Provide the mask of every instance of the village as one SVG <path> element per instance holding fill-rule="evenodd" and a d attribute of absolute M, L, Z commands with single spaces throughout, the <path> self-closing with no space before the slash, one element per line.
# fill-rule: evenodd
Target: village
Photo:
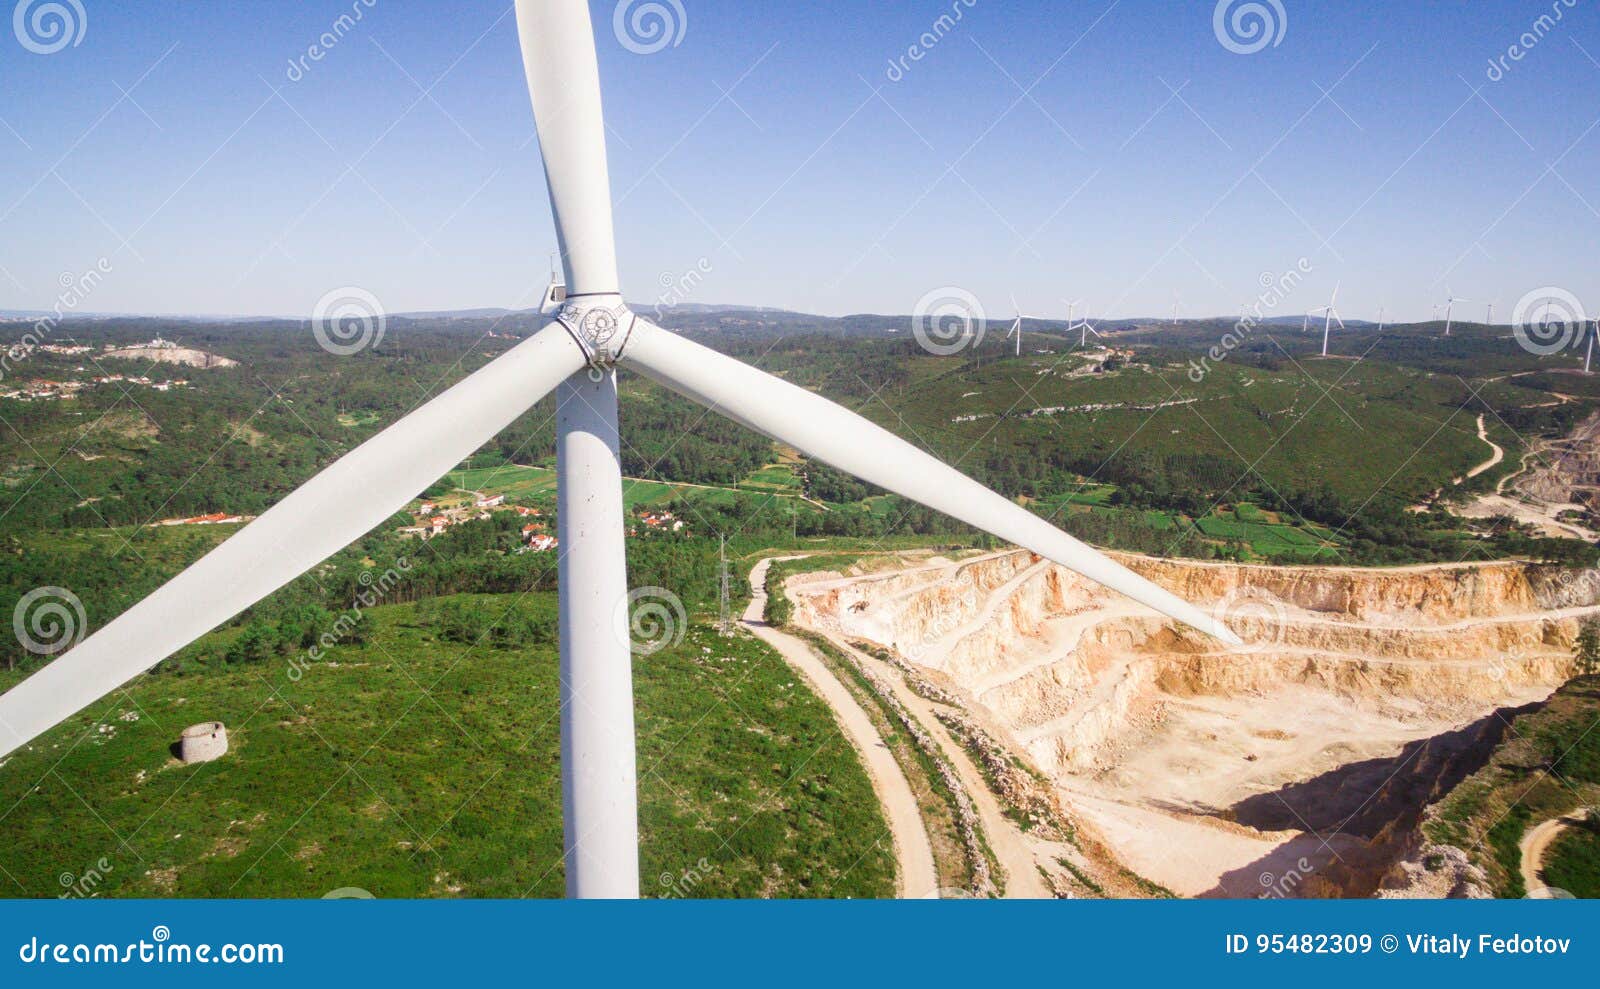
<path fill-rule="evenodd" d="M 520 530 L 521 547 L 517 552 L 542 552 L 559 548 L 559 538 L 550 532 L 545 512 L 539 508 L 508 503 L 506 494 L 490 495 L 472 492 L 470 500 L 446 507 L 438 501 L 422 501 L 413 512 L 414 524 L 400 529 L 401 534 L 427 540 L 442 534 L 451 527 L 475 520 L 487 520 L 496 512 L 512 512 L 526 521 Z M 687 534 L 685 523 L 670 512 L 642 509 L 635 512 L 627 531 L 629 538 L 652 533 Z"/>
<path fill-rule="evenodd" d="M 95 376 L 85 380 L 71 380 L 33 379 L 19 388 L 0 391 L 0 398 L 27 402 L 72 399 L 86 388 L 120 383 L 149 388 L 159 392 L 166 392 L 178 388 L 187 388 L 191 383 L 185 379 L 153 379 L 145 375 L 108 374 Z"/>

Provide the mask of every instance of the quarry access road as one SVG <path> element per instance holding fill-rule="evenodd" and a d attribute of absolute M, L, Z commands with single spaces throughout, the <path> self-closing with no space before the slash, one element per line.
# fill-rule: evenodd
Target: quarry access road
<path fill-rule="evenodd" d="M 1589 810 L 1581 808 L 1563 816 L 1547 820 L 1527 831 L 1519 843 L 1520 853 L 1520 871 L 1526 892 L 1530 894 L 1547 887 L 1540 875 L 1545 854 L 1566 827 L 1579 825 L 1584 819 Z"/>
<path fill-rule="evenodd" d="M 789 665 L 807 681 L 815 693 L 830 707 L 849 741 L 861 756 L 888 823 L 897 865 L 900 898 L 928 898 L 937 895 L 939 883 L 931 845 L 914 791 L 897 762 L 879 735 L 871 719 L 851 693 L 804 641 L 770 626 L 764 619 L 766 600 L 765 583 L 770 564 L 797 556 L 764 558 L 750 572 L 751 601 L 740 621 L 746 628 L 777 651 Z"/>
<path fill-rule="evenodd" d="M 1477 422 L 1477 431 L 1479 439 L 1489 445 L 1493 452 L 1489 459 L 1469 470 L 1466 477 L 1471 478 L 1476 477 L 1500 463 L 1504 458 L 1505 453 L 1502 447 L 1489 438 L 1484 414 L 1479 414 Z"/>

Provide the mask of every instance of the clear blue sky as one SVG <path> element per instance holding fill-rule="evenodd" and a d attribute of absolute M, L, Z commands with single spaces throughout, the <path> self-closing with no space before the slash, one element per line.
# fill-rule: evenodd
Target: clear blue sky
<path fill-rule="evenodd" d="M 612 31 L 615 0 L 595 0 L 623 280 L 628 297 L 644 301 L 704 258 L 710 271 L 692 301 L 761 304 L 824 313 L 908 313 L 925 293 L 948 284 L 974 292 L 992 315 L 1009 314 L 1012 291 L 1036 315 L 1063 314 L 1063 298 L 1085 298 L 1096 315 L 1168 313 L 1176 291 L 1188 316 L 1237 312 L 1264 272 L 1283 273 L 1305 256 L 1315 270 L 1289 312 L 1322 304 L 1338 280 L 1346 316 L 1425 319 L 1448 292 L 1497 305 L 1497 319 L 1530 289 L 1559 285 L 1600 311 L 1600 8 L 1591 0 L 1395 3 L 1285 0 L 1282 42 L 1252 54 L 1231 53 L 1214 33 L 1212 0 L 765 3 L 685 0 L 682 44 L 648 55 L 627 50 Z M 0 30 L 0 308 L 49 308 L 61 277 L 108 259 L 112 270 L 84 309 L 174 313 L 307 314 L 326 291 L 351 284 L 372 291 L 389 311 L 535 304 L 554 241 L 508 0 L 164 4 L 81 0 L 87 25 L 77 46 L 37 55 Z M 353 6 L 363 19 L 294 82 L 288 66 Z M 963 18 L 896 82 L 888 68 L 955 6 Z M 1491 82 L 1489 64 L 1533 30 L 1538 43 Z"/>

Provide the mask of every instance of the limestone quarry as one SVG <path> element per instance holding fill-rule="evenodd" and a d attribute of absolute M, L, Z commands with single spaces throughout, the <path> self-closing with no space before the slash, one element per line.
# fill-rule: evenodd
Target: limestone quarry
<path fill-rule="evenodd" d="M 1478 767 L 1502 736 L 1510 710 L 1540 702 L 1572 674 L 1572 646 L 1582 618 L 1600 612 L 1600 574 L 1517 562 L 1379 569 L 1249 566 L 1118 556 L 1119 561 L 1224 619 L 1247 643 L 1232 649 L 1171 622 L 1023 550 L 953 561 L 936 558 L 870 574 L 808 574 L 789 579 L 795 622 L 839 640 L 879 646 L 928 681 L 1051 785 L 1084 835 L 1133 874 L 1183 896 L 1295 896 L 1464 895 L 1476 888 L 1464 855 L 1429 853 L 1445 870 L 1419 870 L 1417 826 L 1424 807 Z M 1048 875 L 1060 860 L 1060 847 L 1037 841 L 1037 867 Z"/>

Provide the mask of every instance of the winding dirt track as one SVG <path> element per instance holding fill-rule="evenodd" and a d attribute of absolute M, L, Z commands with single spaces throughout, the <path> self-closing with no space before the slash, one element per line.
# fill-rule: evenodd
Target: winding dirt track
<path fill-rule="evenodd" d="M 939 886 L 932 849 L 914 792 L 891 752 L 881 740 L 869 716 L 846 688 L 804 642 L 772 627 L 763 618 L 766 603 L 765 580 L 771 563 L 794 556 L 762 559 L 750 573 L 751 601 L 741 620 L 747 629 L 775 649 L 830 707 L 846 735 L 863 760 L 889 825 L 897 864 L 899 891 L 901 898 L 927 898 L 936 895 Z"/>
<path fill-rule="evenodd" d="M 1476 477 L 1500 463 L 1504 457 L 1504 449 L 1488 437 L 1484 414 L 1479 414 L 1477 424 L 1478 437 L 1492 448 L 1493 454 L 1489 459 L 1469 470 L 1466 477 L 1471 478 Z"/>
<path fill-rule="evenodd" d="M 1526 891 L 1531 897 L 1536 892 L 1546 889 L 1546 884 L 1539 874 L 1543 866 L 1543 860 L 1546 853 L 1565 828 L 1581 823 L 1587 813 L 1587 809 L 1579 809 L 1564 816 L 1547 820 L 1526 832 L 1519 843 L 1520 853 L 1520 870 Z"/>

